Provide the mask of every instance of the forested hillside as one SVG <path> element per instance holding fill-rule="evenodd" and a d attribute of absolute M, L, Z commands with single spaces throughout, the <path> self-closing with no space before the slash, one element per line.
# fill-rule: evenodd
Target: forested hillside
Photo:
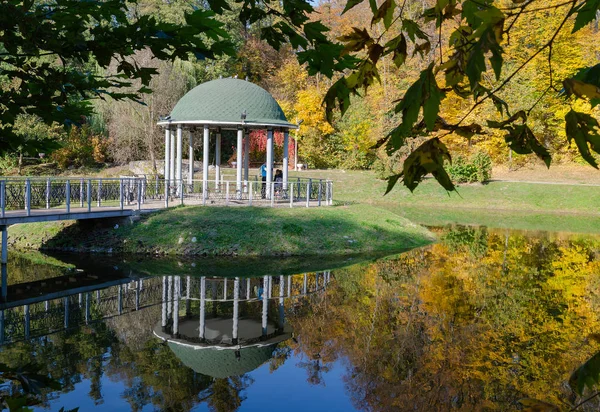
<path fill-rule="evenodd" d="M 314 168 L 376 169 L 382 177 L 399 172 L 407 155 L 433 136 L 440 136 L 452 155 L 468 157 L 478 152 L 488 153 L 495 164 L 510 163 L 514 168 L 529 162 L 541 162 L 533 154 L 519 155 L 510 150 L 506 140 L 524 139 L 526 149 L 519 152 L 535 152 L 546 162 L 548 157 L 542 148 L 529 146 L 528 136 L 511 136 L 511 123 L 489 128 L 486 120 L 501 122 L 506 119 L 508 108 L 526 113 L 526 124 L 555 162 L 584 162 L 574 143 L 569 144 L 565 131 L 565 116 L 570 109 L 598 117 L 598 110 L 584 100 L 566 100 L 565 93 L 594 98 L 598 91 L 587 93 L 564 89 L 563 80 L 571 78 L 582 68 L 595 66 L 600 60 L 599 15 L 591 2 L 486 0 L 473 19 L 487 19 L 490 9 L 502 14 L 501 25 L 495 20 L 496 36 L 491 46 L 481 43 L 487 34 L 470 47 L 481 48 L 481 60 L 465 59 L 467 76 L 481 75 L 476 84 L 484 90 L 493 90 L 500 80 L 510 80 L 484 104 L 478 101 L 477 92 L 461 90 L 454 75 L 460 51 L 461 33 L 473 25 L 467 14 L 467 7 L 478 7 L 475 1 L 415 0 L 374 2 L 335 0 L 319 2 L 308 16 L 311 21 L 320 21 L 329 31 L 322 31 L 328 40 L 345 45 L 344 53 L 363 60 L 354 72 L 338 71 L 329 77 L 327 67 L 318 69 L 300 63 L 296 53 L 302 48 L 285 40 L 278 50 L 269 45 L 267 27 L 277 27 L 280 19 L 269 14 L 251 24 L 241 24 L 240 14 L 248 3 L 230 2 L 230 11 L 208 3 L 221 12 L 215 16 L 229 36 L 235 52 L 203 60 L 196 59 L 164 61 L 155 57 L 148 47 L 127 58 L 131 64 L 157 69 L 148 86 L 154 91 L 134 100 L 97 99 L 93 101 L 93 113 L 67 132 L 56 124 L 46 125 L 32 114 L 16 116 L 14 131 L 26 144 L 5 149 L 0 167 L 5 171 L 17 165 L 19 156 L 38 157 L 41 150 L 61 168 L 108 162 L 123 163 L 135 160 L 151 160 L 156 164 L 164 150 L 164 133 L 155 125 L 159 117 L 168 114 L 179 98 L 196 85 L 214 78 L 236 76 L 257 83 L 272 93 L 292 123 L 302 122 L 299 130 L 291 135 L 298 141 L 298 161 Z M 435 127 L 427 121 L 426 133 L 415 126 L 398 151 L 374 146 L 391 133 L 409 116 L 406 110 L 396 106 L 429 66 L 442 100 Z M 209 6 L 203 2 L 140 0 L 128 9 L 131 16 L 152 16 L 161 22 L 185 24 L 184 13 Z M 330 123 L 326 120 L 325 103 L 331 106 L 333 95 L 328 93 L 342 75 L 351 92 L 344 116 L 334 110 Z M 103 68 L 92 60 L 80 63 L 81 69 L 106 74 L 117 74 L 118 60 Z M 264 149 L 260 135 L 253 135 L 250 161 L 261 161 Z M 590 7 L 589 25 L 576 23 L 582 7 Z M 135 80 L 121 90 L 134 92 L 144 86 L 140 80 Z M 61 65 L 61 60 L 50 57 L 39 57 L 50 65 Z M 497 57 L 502 55 L 503 75 L 498 78 Z M 223 154 L 228 158 L 234 155 L 229 144 Z M 2 78 L 6 88 L 12 79 Z M 461 127 L 444 127 L 461 123 Z"/>

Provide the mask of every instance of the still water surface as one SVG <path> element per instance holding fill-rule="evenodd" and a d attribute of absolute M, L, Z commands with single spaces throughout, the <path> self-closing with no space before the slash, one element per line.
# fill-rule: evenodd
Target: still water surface
<path fill-rule="evenodd" d="M 434 229 L 441 242 L 393 257 L 336 269 L 282 276 L 276 273 L 248 273 L 242 266 L 237 277 L 198 276 L 200 260 L 190 276 L 185 275 L 187 262 L 149 277 L 147 268 L 136 272 L 136 262 L 80 271 L 14 258 L 8 269 L 9 285 L 0 315 L 0 362 L 14 369 L 33 362 L 62 385 L 62 390 L 42 389 L 38 411 L 78 407 L 82 410 L 194 410 L 198 411 L 269 410 L 307 411 L 354 410 L 520 410 L 520 398 L 535 398 L 563 406 L 579 402 L 567 383 L 572 372 L 600 350 L 600 238 L 578 235 L 487 230 L 483 228 L 456 228 Z M 599 405 L 595 398 L 578 409 L 597 410 Z"/>

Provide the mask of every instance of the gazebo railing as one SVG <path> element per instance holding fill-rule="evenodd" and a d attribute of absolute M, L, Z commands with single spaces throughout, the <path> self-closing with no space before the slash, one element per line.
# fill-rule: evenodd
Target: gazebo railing
<path fill-rule="evenodd" d="M 170 201 L 179 200 L 184 203 L 189 200 L 194 200 L 206 204 L 243 205 L 276 205 L 287 204 L 291 207 L 300 206 L 316 206 L 331 205 L 333 200 L 333 182 L 325 179 L 293 179 L 286 183 L 281 182 L 243 181 L 239 184 L 235 181 L 204 181 L 195 180 L 191 183 L 187 182 L 179 183 L 169 182 Z"/>

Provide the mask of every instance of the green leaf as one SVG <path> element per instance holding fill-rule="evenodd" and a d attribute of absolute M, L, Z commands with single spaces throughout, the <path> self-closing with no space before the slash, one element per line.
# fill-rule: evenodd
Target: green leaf
<path fill-rule="evenodd" d="M 383 195 L 387 195 L 394 187 L 398 181 L 402 176 L 402 173 L 388 177 L 386 180 L 388 181 L 388 183 L 385 194 Z"/>
<path fill-rule="evenodd" d="M 211 10 L 218 14 L 222 14 L 225 10 L 230 11 L 231 11 L 231 7 L 229 5 L 226 0 L 207 0 Z"/>
<path fill-rule="evenodd" d="M 403 33 L 387 42 L 384 47 L 387 51 L 383 54 L 393 53 L 393 61 L 396 67 L 400 67 L 406 61 L 407 55 L 407 44 L 406 39 Z"/>
<path fill-rule="evenodd" d="M 492 4 L 492 0 L 465 0 L 462 4 L 462 18 L 466 20 L 469 26 L 476 28 L 482 23 L 482 19 L 478 16 L 478 12 L 486 9 Z"/>
<path fill-rule="evenodd" d="M 585 96 L 589 98 L 592 108 L 600 104 L 600 63 L 594 66 L 580 69 L 572 78 L 563 81 L 566 95 L 575 94 L 579 97 Z"/>
<path fill-rule="evenodd" d="M 304 25 L 304 32 L 306 36 L 311 43 L 317 42 L 327 42 L 327 38 L 325 34 L 330 29 L 325 26 L 319 21 L 308 23 Z"/>
<path fill-rule="evenodd" d="M 535 137 L 533 133 L 527 125 L 523 124 L 524 125 L 516 125 L 506 128 L 508 132 L 504 139 L 512 151 L 519 154 L 527 154 L 534 153 L 549 167 L 552 159 L 549 152 Z"/>
<path fill-rule="evenodd" d="M 336 106 L 336 101 L 341 113 L 342 117 L 350 105 L 350 95 L 351 91 L 348 86 L 346 78 L 342 77 L 333 84 L 327 92 L 324 98 L 324 103 L 326 110 L 326 117 L 328 122 L 332 124 L 333 118 L 333 112 Z"/>
<path fill-rule="evenodd" d="M 27 398 L 24 396 L 11 396 L 4 399 L 9 409 L 9 411 L 14 412 L 12 411 L 25 412 L 32 411 L 33 409 L 27 407 Z"/>
<path fill-rule="evenodd" d="M 425 33 L 421 28 L 418 23 L 408 19 L 403 19 L 402 24 L 402 30 L 405 31 L 412 42 L 415 42 L 416 38 L 423 40 L 428 40 L 428 36 Z"/>
<path fill-rule="evenodd" d="M 574 140 L 581 155 L 589 164 L 598 169 L 597 163 L 589 149 L 600 154 L 600 126 L 597 120 L 588 114 L 571 110 L 565 115 L 566 127 L 566 134 L 569 142 Z"/>
<path fill-rule="evenodd" d="M 377 5 L 377 0 L 369 0 L 369 3 L 372 13 L 376 13 L 378 8 Z"/>
<path fill-rule="evenodd" d="M 583 82 L 579 80 L 568 78 L 563 81 L 563 85 L 567 96 L 574 95 L 580 98 L 586 98 L 594 102 L 600 99 L 600 87 L 595 85 Z"/>
<path fill-rule="evenodd" d="M 444 162 L 451 162 L 451 156 L 446 146 L 436 137 L 425 142 L 409 155 L 404 162 L 403 169 L 401 175 L 405 186 L 412 192 L 427 174 L 432 174 L 437 181 L 448 191 L 455 190 L 455 187 L 444 168 Z"/>
<path fill-rule="evenodd" d="M 388 29 L 393 19 L 394 9 L 395 11 L 396 4 L 394 0 L 385 0 L 377 10 L 374 14 L 371 22 L 371 26 L 377 23 L 383 19 L 384 23 L 386 29 Z"/>
<path fill-rule="evenodd" d="M 427 76 L 423 83 L 424 88 L 423 101 L 423 117 L 428 130 L 433 130 L 438 115 L 441 102 L 445 94 L 438 86 L 432 69 L 425 72 Z"/>
<path fill-rule="evenodd" d="M 361 29 L 353 27 L 351 33 L 338 37 L 338 40 L 345 44 L 344 47 L 344 52 L 356 52 L 362 50 L 366 46 L 373 43 L 373 40 L 365 28 Z"/>
<path fill-rule="evenodd" d="M 525 111 L 521 110 L 503 122 L 488 121 L 488 127 L 508 131 L 504 138 L 511 150 L 519 154 L 529 154 L 534 153 L 549 167 L 552 159 L 548 150 L 538 141 L 533 133 L 526 123 L 527 119 L 527 115 Z M 521 120 L 522 124 L 514 124 L 517 120 Z"/>
<path fill-rule="evenodd" d="M 572 33 L 574 33 L 584 27 L 595 19 L 596 19 L 596 14 L 600 9 L 600 0 L 587 0 L 577 9 L 575 21 Z"/>
<path fill-rule="evenodd" d="M 571 389 L 582 397 L 585 387 L 587 387 L 591 390 L 595 389 L 595 387 L 600 381 L 600 353 L 597 353 L 589 359 L 582 365 L 573 372 L 568 382 Z"/>
<path fill-rule="evenodd" d="M 432 63 L 428 68 L 422 71 L 418 80 L 410 86 L 404 96 L 395 108 L 395 113 L 402 113 L 402 121 L 400 125 L 392 131 L 390 141 L 393 148 L 398 148 L 397 144 L 400 143 L 402 138 L 409 136 L 415 123 L 417 122 L 421 107 L 423 107 L 423 113 L 424 121 L 429 131 L 433 130 L 439 111 L 441 100 L 445 97 L 445 93 L 438 87 L 433 70 L 434 64 Z"/>
<path fill-rule="evenodd" d="M 344 9 L 342 13 L 343 14 L 364 1 L 365 0 L 348 0 Z"/>

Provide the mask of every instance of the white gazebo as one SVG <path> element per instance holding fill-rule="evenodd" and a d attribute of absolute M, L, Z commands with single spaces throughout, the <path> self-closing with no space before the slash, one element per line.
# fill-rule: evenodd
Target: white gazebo
<path fill-rule="evenodd" d="M 266 90 L 248 81 L 231 78 L 225 78 L 210 81 L 199 85 L 182 97 L 175 106 L 170 115 L 157 123 L 165 129 L 165 166 L 164 173 L 166 186 L 177 187 L 182 186 L 183 130 L 189 131 L 189 163 L 188 184 L 193 184 L 193 130 L 200 128 L 203 132 L 202 191 L 205 197 L 209 182 L 209 149 L 212 130 L 216 148 L 215 155 L 216 180 L 214 185 L 219 186 L 221 162 L 221 131 L 226 130 L 237 130 L 236 158 L 236 191 L 239 196 L 244 188 L 244 182 L 248 182 L 249 156 L 249 132 L 254 129 L 267 130 L 266 159 L 267 171 L 266 182 L 273 182 L 274 142 L 274 131 L 280 131 L 284 133 L 283 152 L 283 187 L 287 187 L 289 158 L 289 130 L 299 127 L 288 122 L 281 108 L 276 101 Z M 272 184 L 266 184 L 266 196 L 270 200 Z"/>

